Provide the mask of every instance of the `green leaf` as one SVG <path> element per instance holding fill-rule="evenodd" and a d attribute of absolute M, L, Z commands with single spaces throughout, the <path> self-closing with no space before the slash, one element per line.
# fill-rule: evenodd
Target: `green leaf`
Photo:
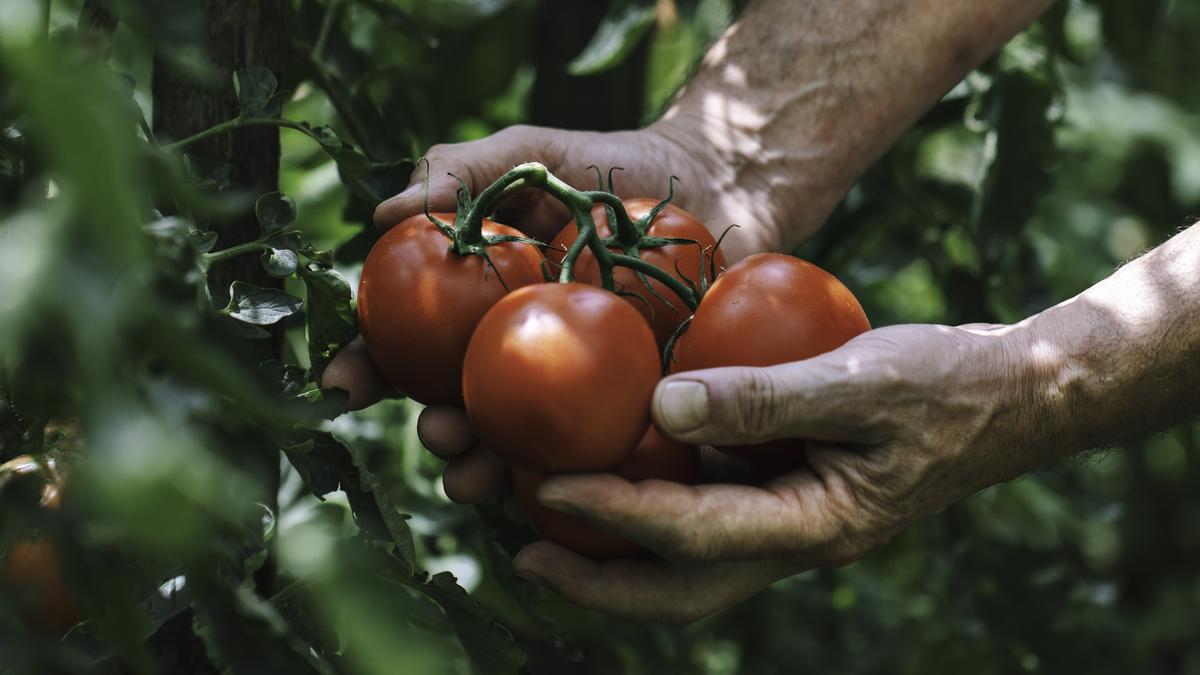
<path fill-rule="evenodd" d="M 261 287 L 242 281 L 234 281 L 230 288 L 231 299 L 222 313 L 244 323 L 260 326 L 273 324 L 298 311 L 304 305 L 302 300 L 281 290 Z"/>
<path fill-rule="evenodd" d="M 515 641 L 510 631 L 488 610 L 470 597 L 450 572 L 443 572 L 433 576 L 427 583 L 418 587 L 439 605 L 445 612 L 465 649 L 480 672 L 490 675 L 507 675 L 517 673 L 526 662 L 526 657 Z"/>
<path fill-rule="evenodd" d="M 359 447 L 352 444 L 347 447 L 357 467 L 362 492 L 372 495 L 376 509 L 362 509 L 366 513 L 372 515 L 377 512 L 381 517 L 389 540 L 395 547 L 394 556 L 404 565 L 404 579 L 410 582 L 417 569 L 415 547 L 411 530 L 408 524 L 409 514 L 402 512 L 400 506 L 387 489 L 389 484 L 395 484 L 390 480 L 383 481 L 382 477 L 389 477 L 391 470 L 387 453 L 377 452 L 370 448 Z M 357 520 L 360 514 L 360 509 L 355 506 L 354 513 Z"/>
<path fill-rule="evenodd" d="M 351 304 L 352 294 L 349 286 L 341 275 L 332 269 L 310 268 L 298 268 L 300 276 L 307 290 L 306 328 L 311 362 L 314 376 L 318 377 L 336 351 L 355 337 L 357 333 L 356 317 Z"/>
<path fill-rule="evenodd" d="M 273 248 L 262 254 L 262 265 L 266 272 L 273 277 L 280 278 L 288 277 L 296 271 L 299 261 L 298 255 L 295 251 L 288 249 Z"/>
<path fill-rule="evenodd" d="M 329 442 L 318 445 L 316 438 L 310 438 L 298 444 L 281 448 L 285 455 L 314 496 L 323 500 L 325 495 L 337 490 L 346 477 L 357 474 L 357 470 L 345 448 L 329 435 Z"/>
<path fill-rule="evenodd" d="M 255 203 L 255 214 L 264 235 L 274 234 L 286 229 L 295 222 L 296 214 L 296 204 L 292 198 L 279 192 L 273 192 L 261 195 Z"/>
<path fill-rule="evenodd" d="M 238 673 L 279 673 L 332 675 L 335 671 L 294 634 L 276 608 L 255 594 L 251 582 L 235 584 L 230 581 L 212 578 L 197 581 L 193 589 L 194 632 L 204 643 L 208 657 L 221 672 Z"/>
<path fill-rule="evenodd" d="M 234 75 L 235 90 L 239 103 L 241 117 L 276 117 L 279 113 L 279 103 L 274 97 L 278 84 L 277 80 L 270 70 L 257 66 L 237 71 Z"/>
<path fill-rule="evenodd" d="M 632 52 L 654 22 L 655 11 L 653 6 L 646 6 L 618 3 L 602 20 L 595 34 L 584 48 L 567 66 L 567 72 L 575 76 L 595 75 L 616 67 Z"/>
<path fill-rule="evenodd" d="M 216 232 L 203 230 L 192 230 L 187 235 L 189 243 L 195 253 L 206 253 L 212 250 L 217 242 L 218 236 Z"/>

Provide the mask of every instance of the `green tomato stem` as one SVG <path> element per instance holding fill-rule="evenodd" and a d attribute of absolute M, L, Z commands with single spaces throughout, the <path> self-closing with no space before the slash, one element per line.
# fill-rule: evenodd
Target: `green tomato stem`
<path fill-rule="evenodd" d="M 483 190 L 466 215 L 456 224 L 457 236 L 454 249 L 459 253 L 464 253 L 471 247 L 479 246 L 483 242 L 482 226 L 484 217 L 492 211 L 495 205 L 517 190 L 527 187 L 544 185 L 549 173 L 545 166 L 539 163 L 526 163 L 513 168 Z"/>
<path fill-rule="evenodd" d="M 662 283 L 685 303 L 689 309 L 694 311 L 698 305 L 696 294 L 673 275 L 651 263 L 634 256 L 609 252 L 609 256 L 613 265 L 631 268 Z"/>
<path fill-rule="evenodd" d="M 660 282 L 676 295 L 693 311 L 699 303 L 695 293 L 669 272 L 639 258 L 636 253 L 643 234 L 637 224 L 633 222 L 617 195 L 602 191 L 579 191 L 552 174 L 544 165 L 535 162 L 519 165 L 510 170 L 485 189 L 457 225 L 456 251 L 465 252 L 478 247 L 482 241 L 482 221 L 495 205 L 517 190 L 532 187 L 541 188 L 566 206 L 574 218 L 578 229 L 578 237 L 566 253 L 558 279 L 564 283 L 572 281 L 576 262 L 584 249 L 590 249 L 597 260 L 600 269 L 602 286 L 611 292 L 615 289 L 612 271 L 615 266 L 627 267 Z M 591 212 L 593 205 L 598 203 L 610 207 L 615 215 L 616 244 L 636 255 L 612 253 L 599 235 Z"/>
<path fill-rule="evenodd" d="M 584 249 L 588 247 L 589 243 L 589 239 L 597 237 L 594 229 L 585 232 L 581 229 L 576 239 L 569 248 L 564 256 L 559 277 L 559 283 L 568 283 L 574 280 L 574 267 L 578 258 Z"/>
<path fill-rule="evenodd" d="M 615 223 L 610 224 L 610 228 L 615 235 L 616 240 L 622 247 L 627 249 L 637 245 L 642 234 L 637 226 L 628 214 L 621 199 L 612 193 L 601 191 L 593 191 L 584 193 L 587 198 L 594 203 L 600 203 L 611 208 L 615 216 Z"/>

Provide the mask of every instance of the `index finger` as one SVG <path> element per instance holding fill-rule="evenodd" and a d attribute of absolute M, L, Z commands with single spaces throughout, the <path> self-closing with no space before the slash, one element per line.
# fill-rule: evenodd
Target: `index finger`
<path fill-rule="evenodd" d="M 428 207 L 429 212 L 453 212 L 456 207 L 456 197 L 459 186 L 458 181 L 446 172 L 455 173 L 462 168 L 440 159 L 438 167 L 430 169 L 433 160 L 420 162 L 414 170 L 410 178 L 409 185 L 404 191 L 382 202 L 376 207 L 373 218 L 375 226 L 381 231 L 385 231 L 406 218 L 425 211 L 426 207 L 426 177 L 429 170 Z M 465 180 L 469 183 L 470 177 L 457 174 Z"/>
<path fill-rule="evenodd" d="M 547 506 L 582 518 L 595 527 L 632 540 L 669 559 L 700 560 L 726 560 L 776 558 L 797 560 L 811 566 L 834 566 L 854 554 L 845 535 L 850 529 L 842 516 L 847 500 L 844 487 L 828 485 L 810 471 L 800 470 L 760 487 L 722 484 L 691 486 L 656 480 L 633 483 L 613 474 L 557 476 L 546 481 L 538 490 L 538 499 Z"/>
<path fill-rule="evenodd" d="M 796 564 L 780 561 L 675 564 L 664 561 L 617 560 L 600 563 L 581 556 L 551 542 L 538 542 L 523 549 L 514 560 L 514 569 L 523 576 L 531 577 L 550 586 L 570 601 L 586 607 L 646 621 L 661 623 L 689 623 L 731 606 L 759 592 L 774 582 L 801 570 Z"/>

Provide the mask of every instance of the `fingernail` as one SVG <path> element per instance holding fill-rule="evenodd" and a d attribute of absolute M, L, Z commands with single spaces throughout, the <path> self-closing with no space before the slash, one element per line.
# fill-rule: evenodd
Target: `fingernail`
<path fill-rule="evenodd" d="M 673 381 L 665 384 L 658 397 L 658 421 L 668 432 L 681 433 L 693 431 L 703 426 L 708 416 L 708 395 L 707 388 L 703 383 L 692 381 Z"/>

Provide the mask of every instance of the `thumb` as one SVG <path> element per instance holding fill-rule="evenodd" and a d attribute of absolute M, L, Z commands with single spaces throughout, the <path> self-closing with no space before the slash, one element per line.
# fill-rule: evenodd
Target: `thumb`
<path fill-rule="evenodd" d="M 783 438 L 800 438 L 838 442 L 865 441 L 865 419 L 875 418 L 864 410 L 865 391 L 849 382 L 844 370 L 819 357 L 810 360 L 763 368 L 734 367 L 684 372 L 662 380 L 657 386 L 652 403 L 652 414 L 658 428 L 669 436 L 687 443 L 719 446 L 760 443 Z"/>

